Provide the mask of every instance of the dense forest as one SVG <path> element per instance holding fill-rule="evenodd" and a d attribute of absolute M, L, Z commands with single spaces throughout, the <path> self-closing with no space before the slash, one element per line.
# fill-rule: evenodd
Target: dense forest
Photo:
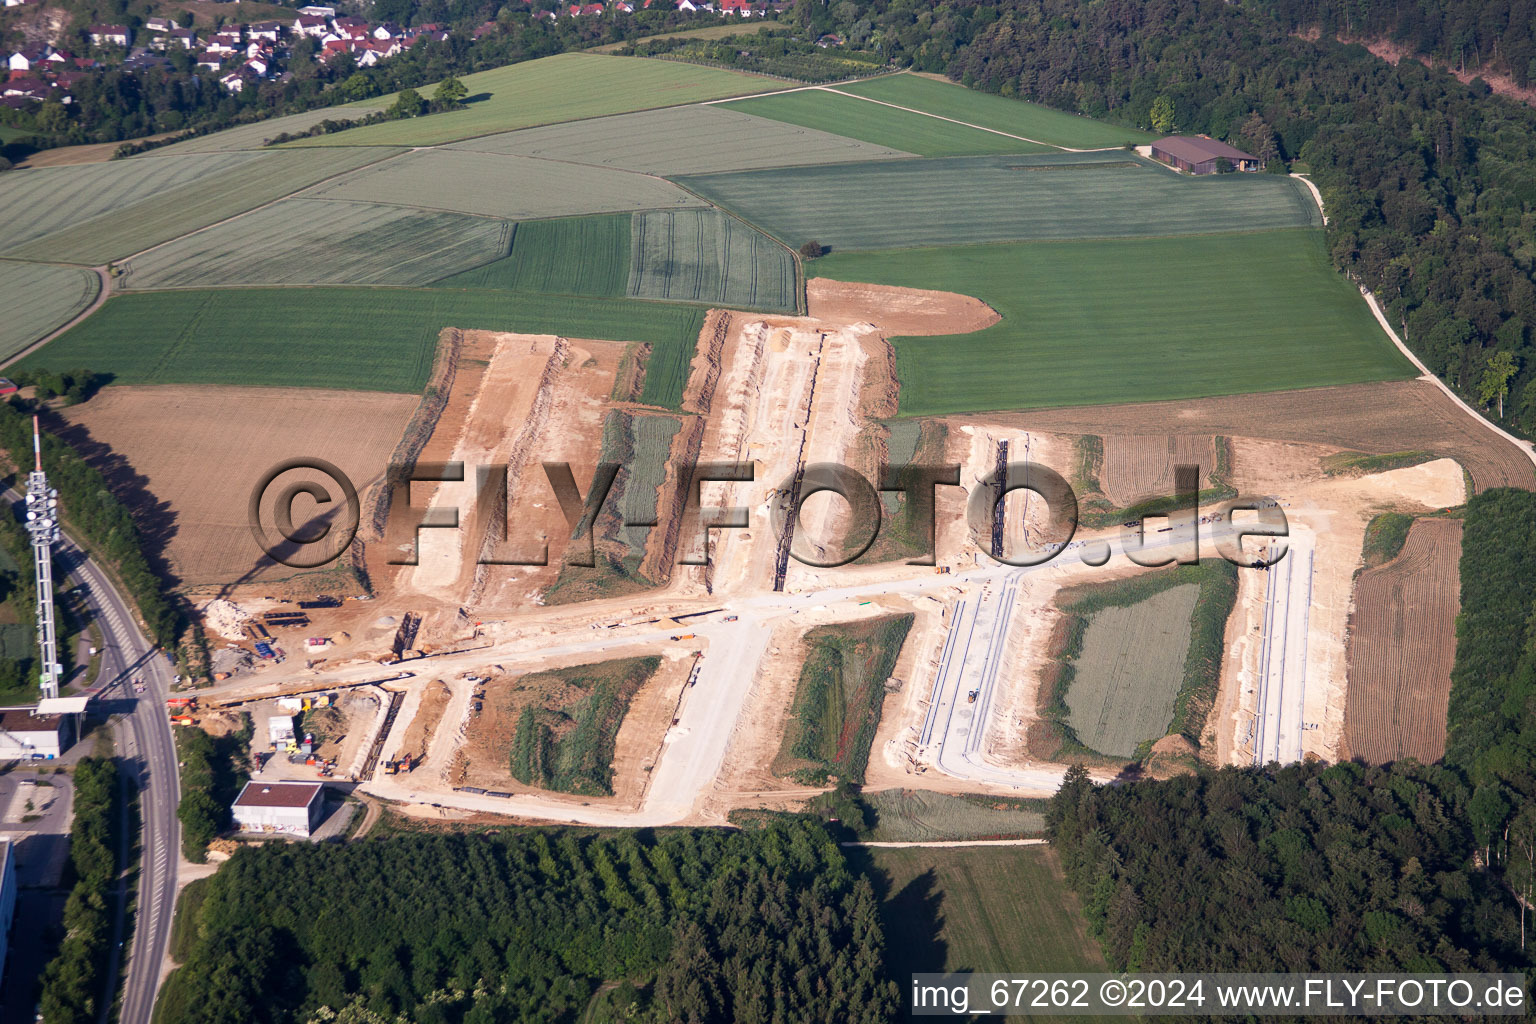
<path fill-rule="evenodd" d="M 1536 575 L 1536 493 L 1501 488 L 1476 496 L 1467 505 L 1461 566 L 1462 596 L 1445 761 L 1432 767 L 1406 762 L 1386 767 L 1300 765 L 1262 770 L 1225 769 L 1167 781 L 1097 788 L 1076 768 L 1049 807 L 1048 826 L 1094 929 L 1115 967 L 1149 970 L 1200 969 L 1421 971 L 1528 967 L 1524 914 L 1536 892 L 1536 598 L 1528 584 Z"/>
<path fill-rule="evenodd" d="M 1071 0 L 941 0 L 934 4 L 905 0 L 844 0 L 828 5 L 801 0 L 792 15 L 813 32 L 836 31 L 919 70 L 940 71 L 967 85 L 1131 126 L 1212 134 L 1285 167 L 1293 161 L 1308 168 L 1326 199 L 1330 251 L 1337 267 L 1370 288 L 1428 366 L 1500 422 L 1527 433 L 1536 432 L 1536 280 L 1536 111 L 1409 60 L 1393 67 L 1357 45 L 1301 40 L 1263 10 L 1220 0 L 1111 0 L 1086 6 Z"/>
<path fill-rule="evenodd" d="M 1388 40 L 1458 70 L 1483 70 L 1508 75 L 1517 86 L 1528 87 L 1536 78 L 1536 4 L 1529 0 L 1437 0 L 1431 5 L 1418 0 L 1373 0 L 1368 5 L 1342 0 L 1254 0 L 1294 31 L 1316 30 L 1345 39 Z"/>
<path fill-rule="evenodd" d="M 568 1020 L 666 1022 L 883 1024 L 896 1016 L 897 991 L 884 977 L 882 936 L 869 881 L 850 872 L 839 849 L 816 823 L 792 821 L 746 831 L 609 832 L 597 835 L 541 830 L 495 832 L 478 836 L 411 836 L 344 845 L 271 844 L 242 850 L 211 878 L 197 903 L 195 941 L 162 996 L 159 1018 L 167 1024 L 254 1024 L 337 1019 L 479 1024 Z"/>

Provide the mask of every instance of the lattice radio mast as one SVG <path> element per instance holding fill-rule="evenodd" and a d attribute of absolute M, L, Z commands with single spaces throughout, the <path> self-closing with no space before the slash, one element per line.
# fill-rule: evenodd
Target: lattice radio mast
<path fill-rule="evenodd" d="M 50 488 L 41 464 L 41 448 L 38 416 L 33 416 L 35 469 L 28 475 L 26 525 L 34 552 L 38 638 L 41 651 L 41 694 L 44 699 L 58 698 L 62 670 L 58 659 L 56 628 L 54 613 L 51 547 L 60 539 L 57 506 L 57 491 Z"/>

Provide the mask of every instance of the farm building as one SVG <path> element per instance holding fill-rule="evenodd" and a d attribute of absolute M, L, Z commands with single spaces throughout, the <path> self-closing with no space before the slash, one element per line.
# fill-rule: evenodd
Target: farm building
<path fill-rule="evenodd" d="M 308 837 L 322 818 L 322 784 L 310 782 L 266 782 L 252 781 L 246 784 L 232 806 L 232 816 L 241 830 L 254 832 L 281 833 Z"/>
<path fill-rule="evenodd" d="M 1233 171 L 1256 171 L 1261 169 L 1261 162 L 1257 157 L 1205 136 L 1171 136 L 1152 143 L 1150 149 L 1153 158 L 1191 174 L 1200 175 L 1217 173 L 1219 161 L 1225 160 Z"/>
<path fill-rule="evenodd" d="M 74 740 L 74 720 L 71 714 L 42 714 L 32 707 L 0 709 L 0 760 L 23 759 L 55 759 L 71 746 Z"/>

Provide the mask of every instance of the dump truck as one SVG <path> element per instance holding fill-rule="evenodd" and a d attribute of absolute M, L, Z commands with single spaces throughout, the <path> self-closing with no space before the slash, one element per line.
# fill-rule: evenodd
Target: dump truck
<path fill-rule="evenodd" d="M 973 689 L 968 692 L 967 699 L 968 703 L 974 703 L 978 698 L 979 690 Z"/>
<path fill-rule="evenodd" d="M 696 634 L 688 633 L 687 634 L 675 635 L 668 637 L 672 641 L 681 641 L 695 638 Z"/>
<path fill-rule="evenodd" d="M 177 709 L 194 710 L 197 704 L 197 700 L 195 696 L 173 696 L 167 698 L 166 703 L 168 709 Z"/>
<path fill-rule="evenodd" d="M 952 570 L 950 566 L 936 566 L 934 570 L 935 574 L 950 574 Z"/>

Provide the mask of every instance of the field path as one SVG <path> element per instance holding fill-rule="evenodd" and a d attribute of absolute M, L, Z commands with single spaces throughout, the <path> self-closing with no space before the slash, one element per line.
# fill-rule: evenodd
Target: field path
<path fill-rule="evenodd" d="M 98 293 L 91 303 L 77 315 L 36 342 L 0 363 L 0 369 L 7 367 L 30 355 L 85 320 L 95 312 L 105 303 L 111 292 L 111 280 L 104 265 L 91 268 L 98 276 Z"/>
<path fill-rule="evenodd" d="M 727 104 L 734 101 L 760 98 L 766 95 L 781 95 L 794 92 L 809 91 L 821 91 L 876 104 L 1010 138 L 1060 151 L 1077 153 L 1096 152 L 1114 149 L 1119 147 L 1100 147 L 1096 149 L 1080 149 L 1053 144 L 1019 135 L 881 100 L 844 91 L 831 86 L 810 85 L 764 94 L 724 98 L 719 100 L 705 101 L 703 105 Z"/>
<path fill-rule="evenodd" d="M 1026 838 L 1020 839 L 947 841 L 868 841 L 842 842 L 838 845 L 847 848 L 957 848 L 978 847 L 1009 847 L 1047 845 L 1049 841 L 1044 838 Z"/>
<path fill-rule="evenodd" d="M 1397 348 L 1421 373 L 1421 379 L 1431 382 L 1472 418 L 1519 448 L 1532 462 L 1536 465 L 1536 446 L 1513 435 L 1488 419 L 1468 404 L 1424 364 L 1415 353 L 1410 350 L 1389 322 L 1376 298 L 1368 289 L 1361 285 L 1360 291 L 1377 322 L 1387 334 Z M 1289 176 L 1302 181 L 1312 194 L 1326 226 L 1327 218 L 1320 190 L 1304 175 L 1293 174 Z"/>

